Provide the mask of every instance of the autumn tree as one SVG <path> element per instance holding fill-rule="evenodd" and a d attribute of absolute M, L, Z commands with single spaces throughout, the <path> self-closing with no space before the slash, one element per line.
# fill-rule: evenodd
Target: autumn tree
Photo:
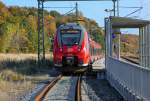
<path fill-rule="evenodd" d="M 38 17 L 38 9 L 34 7 L 20 7 L 16 6 L 6 7 L 1 1 L 0 3 L 0 52 L 8 52 L 6 53 L 12 52 L 17 53 L 15 52 L 26 53 L 33 53 L 37 52 L 38 44 L 38 23 L 37 25 Z M 49 52 L 50 49 L 52 44 L 51 39 L 53 39 L 55 32 L 56 34 L 56 29 L 62 24 L 64 24 L 70 22 L 77 22 L 83 25 L 87 30 L 90 34 L 92 39 L 95 40 L 100 43 L 104 43 L 104 36 L 103 31 L 94 20 L 92 20 L 83 16 L 82 12 L 79 12 L 79 19 L 84 21 L 77 21 L 76 14 L 73 12 L 66 15 L 63 15 L 56 11 L 55 10 L 51 11 L 44 10 L 44 26 L 45 42 L 45 46 L 46 52 Z M 99 29 L 90 30 L 94 28 L 98 28 Z"/>

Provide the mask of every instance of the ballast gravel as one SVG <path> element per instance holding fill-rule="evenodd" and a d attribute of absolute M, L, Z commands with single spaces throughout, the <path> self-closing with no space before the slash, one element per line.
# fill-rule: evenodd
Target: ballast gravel
<path fill-rule="evenodd" d="M 43 101 L 59 101 L 57 100 L 62 101 L 74 101 L 75 99 L 75 90 L 77 81 L 77 77 L 62 77 L 61 80 L 58 81 L 57 84 L 55 84 L 45 97 Z"/>

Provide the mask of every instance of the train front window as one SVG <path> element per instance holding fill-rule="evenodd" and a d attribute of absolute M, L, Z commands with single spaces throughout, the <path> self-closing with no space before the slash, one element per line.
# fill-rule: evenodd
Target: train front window
<path fill-rule="evenodd" d="M 75 31 L 73 30 L 69 31 L 69 30 L 65 31 L 61 31 L 61 33 L 62 39 L 61 37 L 62 41 L 62 45 L 70 46 L 74 45 L 78 45 L 80 40 L 80 31 L 76 30 Z"/>

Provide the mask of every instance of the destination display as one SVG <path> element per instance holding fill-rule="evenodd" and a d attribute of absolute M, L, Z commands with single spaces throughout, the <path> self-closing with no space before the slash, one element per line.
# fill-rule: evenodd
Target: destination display
<path fill-rule="evenodd" d="M 64 34 L 71 34 L 69 33 L 74 34 L 79 34 L 80 32 L 80 30 L 76 30 L 70 29 L 72 30 L 61 30 L 61 33 Z"/>

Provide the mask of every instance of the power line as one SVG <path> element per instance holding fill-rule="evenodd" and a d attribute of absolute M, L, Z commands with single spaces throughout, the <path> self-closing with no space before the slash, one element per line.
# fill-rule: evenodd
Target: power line
<path fill-rule="evenodd" d="M 67 15 L 76 9 L 76 7 L 74 7 L 74 8 L 64 14 L 63 15 L 63 16 Z"/>
<path fill-rule="evenodd" d="M 69 14 L 77 8 L 75 7 L 70 7 L 73 8 L 64 14 L 62 16 L 65 16 Z M 45 25 L 47 25 L 56 21 L 56 20 L 61 18 L 61 16 L 60 17 L 56 17 L 55 20 L 49 21 L 50 22 Z"/>
<path fill-rule="evenodd" d="M 142 10 L 143 8 L 144 7 L 140 7 L 140 8 L 126 15 L 125 17 L 127 17 L 133 14 Z"/>
<path fill-rule="evenodd" d="M 123 6 L 119 6 L 119 8 L 142 8 L 142 6 L 140 7 L 131 7 Z"/>
<path fill-rule="evenodd" d="M 73 7 L 43 7 L 46 8 L 75 8 Z"/>

